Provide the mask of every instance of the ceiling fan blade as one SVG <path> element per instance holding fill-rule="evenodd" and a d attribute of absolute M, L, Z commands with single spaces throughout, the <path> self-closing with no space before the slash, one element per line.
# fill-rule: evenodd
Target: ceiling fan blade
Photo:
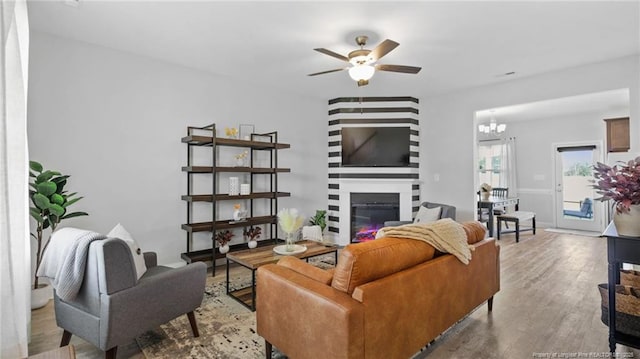
<path fill-rule="evenodd" d="M 315 48 L 314 50 L 319 52 L 333 57 L 346 62 L 349 62 L 349 59 L 347 57 L 327 49 L 321 48 Z"/>
<path fill-rule="evenodd" d="M 388 39 L 386 39 L 375 48 L 373 49 L 369 55 L 369 56 L 373 58 L 374 62 L 381 58 L 394 49 L 400 44 L 396 42 Z"/>
<path fill-rule="evenodd" d="M 379 64 L 375 65 L 376 70 L 394 72 L 407 73 L 414 74 L 418 73 L 421 69 L 421 67 L 398 65 Z"/>
<path fill-rule="evenodd" d="M 319 72 L 310 74 L 307 75 L 309 76 L 314 76 L 324 74 L 345 70 L 349 67 L 345 67 L 345 68 L 336 69 Z"/>

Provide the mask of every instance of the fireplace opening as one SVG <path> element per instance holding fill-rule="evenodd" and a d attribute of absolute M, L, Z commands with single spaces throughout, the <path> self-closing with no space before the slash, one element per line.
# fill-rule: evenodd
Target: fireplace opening
<path fill-rule="evenodd" d="M 375 239 L 377 231 L 384 226 L 384 221 L 390 221 L 399 220 L 399 207 L 400 197 L 399 193 L 350 193 L 351 207 L 351 242 L 361 242 Z"/>

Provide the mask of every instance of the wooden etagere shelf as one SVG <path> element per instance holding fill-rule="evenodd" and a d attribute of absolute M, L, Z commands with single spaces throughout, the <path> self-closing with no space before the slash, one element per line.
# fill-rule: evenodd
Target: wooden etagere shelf
<path fill-rule="evenodd" d="M 270 229 L 262 233 L 272 238 L 262 238 L 258 243 L 258 247 L 273 244 L 278 236 L 277 220 L 278 198 L 291 196 L 289 192 L 278 191 L 278 174 L 291 172 L 290 168 L 278 168 L 278 150 L 291 148 L 289 144 L 278 143 L 277 132 L 272 132 L 260 134 L 251 134 L 251 140 L 246 140 L 215 137 L 217 127 L 213 124 L 205 127 L 187 127 L 187 136 L 182 138 L 181 142 L 187 144 L 187 166 L 182 167 L 182 171 L 188 175 L 187 193 L 180 198 L 187 203 L 187 223 L 182 224 L 182 229 L 186 231 L 187 240 L 186 251 L 180 255 L 188 263 L 198 261 L 209 261 L 225 257 L 216 246 L 214 240 L 216 232 L 223 230 L 265 225 Z M 245 195 L 232 195 L 225 193 L 219 193 L 215 190 L 221 173 L 238 173 L 248 175 L 251 192 Z M 223 147 L 239 147 L 248 149 L 249 165 L 236 167 L 218 166 L 217 162 L 218 148 Z M 226 218 L 221 218 L 216 209 L 218 201 L 231 201 L 242 200 L 248 201 L 249 216 L 244 221 L 236 222 Z M 211 192 L 197 194 L 193 193 L 192 175 L 211 174 Z M 211 221 L 193 222 L 194 202 L 211 202 Z M 197 232 L 211 232 L 212 248 L 193 250 L 193 234 Z M 194 154 L 192 150 L 196 147 L 211 147 L 210 154 L 211 166 L 194 165 Z M 269 152 L 268 167 L 260 167 L 254 166 L 254 151 Z M 268 176 L 268 191 L 254 191 L 254 176 Z M 267 201 L 268 213 L 254 213 L 255 200 L 260 201 Z M 246 243 L 230 245 L 230 251 L 238 250 L 247 248 Z"/>
<path fill-rule="evenodd" d="M 216 137 L 215 140 L 216 145 L 221 145 L 235 147 L 248 147 L 259 150 L 274 149 L 286 149 L 291 148 L 289 144 L 269 142 L 237 139 L 222 138 Z M 214 138 L 210 136 L 204 136 L 190 135 L 182 138 L 182 142 L 190 145 L 201 146 L 213 146 Z"/>
<path fill-rule="evenodd" d="M 220 230 L 233 228 L 254 226 L 258 225 L 275 223 L 276 219 L 276 216 L 260 216 L 258 217 L 251 217 L 244 221 L 240 222 L 234 222 L 227 220 L 218 221 L 212 222 L 204 222 L 184 224 L 182 225 L 182 229 L 188 232 L 196 232 L 211 231 L 213 225 L 215 225 L 215 229 Z"/>
<path fill-rule="evenodd" d="M 230 173 L 234 172 L 243 173 L 261 173 L 265 174 L 274 173 L 287 173 L 291 170 L 287 168 L 263 168 L 241 167 L 215 167 L 215 172 L 228 172 Z M 183 172 L 198 173 L 210 173 L 214 172 L 214 168 L 211 166 L 186 166 L 181 168 Z"/>
<path fill-rule="evenodd" d="M 239 195 L 217 194 L 215 196 L 210 194 L 192 195 L 183 195 L 181 200 L 192 202 L 207 202 L 227 200 L 259 199 L 258 198 L 270 199 L 277 197 L 289 197 L 291 193 L 287 192 L 257 192 L 247 195 Z"/>

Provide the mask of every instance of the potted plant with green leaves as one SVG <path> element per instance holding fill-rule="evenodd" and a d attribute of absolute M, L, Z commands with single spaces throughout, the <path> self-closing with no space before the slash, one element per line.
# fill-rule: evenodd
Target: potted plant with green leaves
<path fill-rule="evenodd" d="M 320 227 L 322 233 L 326 227 L 326 217 L 327 211 L 325 210 L 316 210 L 315 215 L 311 217 L 309 221 L 310 225 L 316 225 Z"/>
<path fill-rule="evenodd" d="M 62 220 L 89 215 L 85 212 L 69 212 L 69 207 L 84 197 L 77 197 L 77 192 L 69 193 L 65 188 L 70 175 L 64 175 L 57 171 L 45 170 L 41 164 L 34 161 L 30 161 L 30 184 L 29 195 L 32 205 L 30 208 L 30 214 L 37 224 L 35 233 L 31 233 L 31 237 L 35 240 L 36 248 L 36 264 L 35 273 L 37 273 L 42 261 L 45 252 L 48 246 L 51 235 L 56 229 Z M 38 280 L 38 276 L 34 274 L 33 291 L 43 291 L 44 285 L 40 284 Z M 43 304 L 41 300 L 32 300 L 32 308 L 45 305 L 48 301 L 48 296 Z M 45 235 L 46 230 L 50 230 L 49 234 Z M 38 298 L 38 293 L 34 295 Z"/>
<path fill-rule="evenodd" d="M 606 201 L 612 200 L 615 209 L 613 218 L 618 234 L 627 236 L 640 237 L 640 156 L 627 162 L 619 162 L 615 165 L 611 166 L 598 162 L 594 167 L 594 183 L 593 187 L 601 197 L 595 200 Z"/>

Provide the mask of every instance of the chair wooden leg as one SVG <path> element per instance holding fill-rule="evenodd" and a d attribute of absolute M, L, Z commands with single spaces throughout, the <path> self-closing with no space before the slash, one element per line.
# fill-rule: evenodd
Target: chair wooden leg
<path fill-rule="evenodd" d="M 265 358 L 267 359 L 271 359 L 272 357 L 272 344 L 270 343 L 265 339 Z"/>
<path fill-rule="evenodd" d="M 195 316 L 193 311 L 189 312 L 187 314 L 190 324 L 194 337 L 199 337 L 199 333 L 196 321 Z"/>
<path fill-rule="evenodd" d="M 489 298 L 487 302 L 488 306 L 488 311 L 490 312 L 492 311 L 493 301 L 494 297 L 493 296 Z"/>
<path fill-rule="evenodd" d="M 516 218 L 515 223 L 516 243 L 520 242 L 519 241 L 519 237 L 520 227 L 519 220 L 517 219 Z"/>
<path fill-rule="evenodd" d="M 68 345 L 70 342 L 72 335 L 73 334 L 66 330 L 64 330 L 61 341 L 60 346 L 61 347 Z"/>
<path fill-rule="evenodd" d="M 533 233 L 535 236 L 536 232 L 536 222 L 535 215 L 532 219 L 532 223 Z"/>
<path fill-rule="evenodd" d="M 117 351 L 117 346 L 114 347 L 110 349 L 105 352 L 105 359 L 116 359 Z"/>

